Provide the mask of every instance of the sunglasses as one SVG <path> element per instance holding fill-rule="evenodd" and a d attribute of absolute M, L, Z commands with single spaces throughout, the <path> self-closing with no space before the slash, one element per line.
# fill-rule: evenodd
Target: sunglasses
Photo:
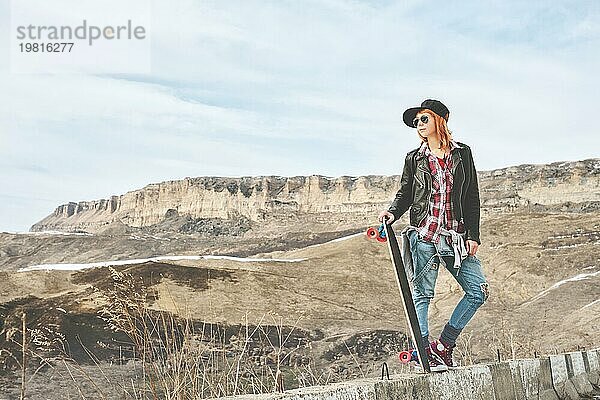
<path fill-rule="evenodd" d="M 429 119 L 428 115 L 421 115 L 420 118 L 416 118 L 412 121 L 413 127 L 417 128 L 419 120 L 424 124 L 427 124 L 429 120 Z"/>

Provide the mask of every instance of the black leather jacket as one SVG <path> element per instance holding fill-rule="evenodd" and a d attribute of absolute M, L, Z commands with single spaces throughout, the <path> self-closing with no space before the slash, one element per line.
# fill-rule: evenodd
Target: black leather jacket
<path fill-rule="evenodd" d="M 470 148 L 465 144 L 457 142 L 460 147 L 453 149 L 451 153 L 452 163 L 453 184 L 451 196 L 451 204 L 453 216 L 456 220 L 463 219 L 466 231 L 465 240 L 473 240 L 480 244 L 480 202 L 477 176 Z M 388 210 L 393 214 L 396 221 L 410 208 L 410 225 L 417 226 L 426 217 L 429 210 L 429 201 L 432 191 L 432 177 L 427 157 L 421 154 L 415 149 L 407 154 L 401 181 L 401 186 Z"/>

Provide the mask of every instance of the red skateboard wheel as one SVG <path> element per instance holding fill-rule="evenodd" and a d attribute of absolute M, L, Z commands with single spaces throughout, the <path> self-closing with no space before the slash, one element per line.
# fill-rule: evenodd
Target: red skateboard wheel
<path fill-rule="evenodd" d="M 386 242 L 387 240 L 387 238 L 385 237 L 381 237 L 379 234 L 379 232 L 377 232 L 376 240 L 380 242 Z"/>
<path fill-rule="evenodd" d="M 406 364 L 410 362 L 411 360 L 411 352 L 407 351 L 403 351 L 399 353 L 399 358 L 400 362 Z"/>
<path fill-rule="evenodd" d="M 372 227 L 367 229 L 366 234 L 369 239 L 378 238 L 378 230 Z"/>

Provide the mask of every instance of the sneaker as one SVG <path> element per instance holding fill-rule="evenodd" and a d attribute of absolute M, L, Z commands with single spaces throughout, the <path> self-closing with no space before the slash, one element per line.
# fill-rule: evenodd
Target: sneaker
<path fill-rule="evenodd" d="M 454 361 L 452 355 L 454 347 L 446 347 L 440 340 L 436 340 L 430 343 L 429 349 L 433 356 L 449 368 L 457 368 L 457 364 Z"/>
<path fill-rule="evenodd" d="M 448 367 L 436 354 L 432 353 L 430 347 L 426 347 L 426 351 L 429 362 L 430 372 L 440 372 L 447 371 Z M 422 370 L 422 368 L 417 357 L 416 364 L 417 369 Z"/>

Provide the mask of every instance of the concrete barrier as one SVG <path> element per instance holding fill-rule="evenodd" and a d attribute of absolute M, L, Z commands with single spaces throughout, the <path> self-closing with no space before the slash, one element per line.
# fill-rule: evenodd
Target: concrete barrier
<path fill-rule="evenodd" d="M 442 373 L 393 375 L 390 380 L 368 379 L 357 380 L 323 386 L 317 386 L 292 390 L 281 393 L 229 397 L 225 399 L 250 400 L 427 400 L 448 400 L 453 399 L 476 400 L 549 400 L 570 399 L 577 400 L 598 388 L 600 368 L 600 355 L 597 349 L 583 352 L 575 352 L 532 359 L 517 360 L 498 363 L 477 365 L 460 368 Z"/>
<path fill-rule="evenodd" d="M 552 374 L 550 366 L 550 360 L 547 358 L 540 358 L 538 359 L 527 359 L 511 361 L 507 362 L 510 366 L 512 375 L 512 382 L 514 386 L 514 395 L 513 399 L 523 399 L 528 400 L 544 398 L 549 400 L 558 398 L 554 389 L 552 378 Z M 497 397 L 503 395 L 501 392 Z"/>
<path fill-rule="evenodd" d="M 575 388 L 569 378 L 569 369 L 567 363 L 566 357 L 563 353 L 559 355 L 553 355 L 549 356 L 551 367 L 553 386 L 559 398 L 564 399 L 577 398 L 578 394 Z"/>
<path fill-rule="evenodd" d="M 587 357 L 587 352 L 573 352 L 566 354 L 567 364 L 571 366 L 573 376 L 570 379 L 578 394 L 580 395 L 584 395 L 593 391 L 593 388 L 589 380 L 588 375 L 589 365 L 586 371 Z M 577 399 L 580 399 L 579 395 Z"/>
<path fill-rule="evenodd" d="M 586 352 L 587 356 L 589 369 L 588 376 L 592 385 L 600 386 L 600 352 L 594 350 Z"/>

